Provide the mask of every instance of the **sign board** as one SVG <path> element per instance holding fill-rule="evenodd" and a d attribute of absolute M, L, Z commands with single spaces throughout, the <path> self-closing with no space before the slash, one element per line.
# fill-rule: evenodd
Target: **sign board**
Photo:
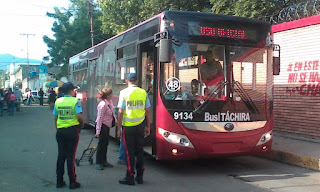
<path fill-rule="evenodd" d="M 45 83 L 46 81 L 46 74 L 42 73 L 39 74 L 39 79 L 41 83 Z"/>
<path fill-rule="evenodd" d="M 47 72 L 47 66 L 45 65 L 40 65 L 39 68 L 39 74 L 46 74 Z"/>

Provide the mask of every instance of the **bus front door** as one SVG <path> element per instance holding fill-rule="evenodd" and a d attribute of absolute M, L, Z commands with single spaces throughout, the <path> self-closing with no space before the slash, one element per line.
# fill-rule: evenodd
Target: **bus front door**
<path fill-rule="evenodd" d="M 145 144 L 144 151 L 152 155 L 155 155 L 155 138 L 154 119 L 155 112 L 154 93 L 154 79 L 155 71 L 154 58 L 155 58 L 153 41 L 149 41 L 139 45 L 139 57 L 141 64 L 141 66 L 139 71 L 141 75 L 141 77 L 140 84 L 141 88 L 145 89 L 148 94 L 148 97 L 150 101 L 151 105 L 151 131 L 150 136 L 146 137 L 145 140 Z"/>

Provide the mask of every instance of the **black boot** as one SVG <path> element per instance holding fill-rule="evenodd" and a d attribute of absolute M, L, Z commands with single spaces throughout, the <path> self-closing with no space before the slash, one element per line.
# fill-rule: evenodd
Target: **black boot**
<path fill-rule="evenodd" d="M 144 169 L 138 169 L 137 172 L 137 176 L 135 177 L 135 181 L 139 184 L 143 184 L 143 177 Z"/>
<path fill-rule="evenodd" d="M 57 181 L 56 188 L 61 188 L 65 186 L 66 186 L 66 182 L 62 180 L 64 179 L 62 178 L 57 178 Z"/>
<path fill-rule="evenodd" d="M 76 182 L 71 182 L 73 183 L 70 183 L 69 189 L 73 189 L 80 188 L 80 183 Z"/>
<path fill-rule="evenodd" d="M 135 185 L 134 177 L 132 176 L 128 176 L 130 177 L 126 177 L 124 178 L 119 180 L 120 185 L 121 184 L 134 185 Z"/>
<path fill-rule="evenodd" d="M 143 184 L 143 176 L 141 175 L 139 176 L 138 174 L 135 178 L 135 181 L 139 184 Z"/>
<path fill-rule="evenodd" d="M 119 180 L 120 185 L 121 184 L 134 185 L 135 185 L 134 177 L 134 173 L 131 174 L 131 173 L 127 171 L 126 176 L 125 178 Z"/>

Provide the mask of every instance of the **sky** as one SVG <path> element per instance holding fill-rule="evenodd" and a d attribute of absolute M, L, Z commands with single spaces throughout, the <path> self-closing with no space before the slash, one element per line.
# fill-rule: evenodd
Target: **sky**
<path fill-rule="evenodd" d="M 43 36 L 46 35 L 53 39 L 53 33 L 51 29 L 55 20 L 45 15 L 48 12 L 54 13 L 53 9 L 55 6 L 59 8 L 62 7 L 68 8 L 70 1 L 68 0 L 0 0 L 0 23 L 1 27 L 0 34 L 0 54 L 11 54 L 17 57 L 27 58 L 27 54 L 29 51 L 29 58 L 41 60 L 45 56 L 49 55 L 47 52 L 48 49 L 46 45 L 43 41 Z M 34 34 L 28 36 L 28 44 L 27 41 L 27 36 L 22 34 Z M 27 49 L 27 44 L 29 45 Z"/>

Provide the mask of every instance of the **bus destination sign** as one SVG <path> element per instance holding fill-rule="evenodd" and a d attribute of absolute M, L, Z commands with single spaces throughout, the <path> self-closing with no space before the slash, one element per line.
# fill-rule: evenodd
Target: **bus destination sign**
<path fill-rule="evenodd" d="M 200 34 L 203 36 L 222 37 L 226 38 L 239 39 L 247 39 L 246 35 L 246 31 L 244 30 L 231 29 L 225 28 L 206 27 L 205 27 L 200 27 Z"/>
<path fill-rule="evenodd" d="M 257 39 L 257 32 L 256 30 L 248 29 L 247 27 L 229 26 L 224 25 L 220 24 L 205 23 L 193 22 L 188 22 L 188 27 L 189 35 L 194 36 L 203 36 L 221 38 L 233 39 L 252 40 L 256 41 Z"/>

